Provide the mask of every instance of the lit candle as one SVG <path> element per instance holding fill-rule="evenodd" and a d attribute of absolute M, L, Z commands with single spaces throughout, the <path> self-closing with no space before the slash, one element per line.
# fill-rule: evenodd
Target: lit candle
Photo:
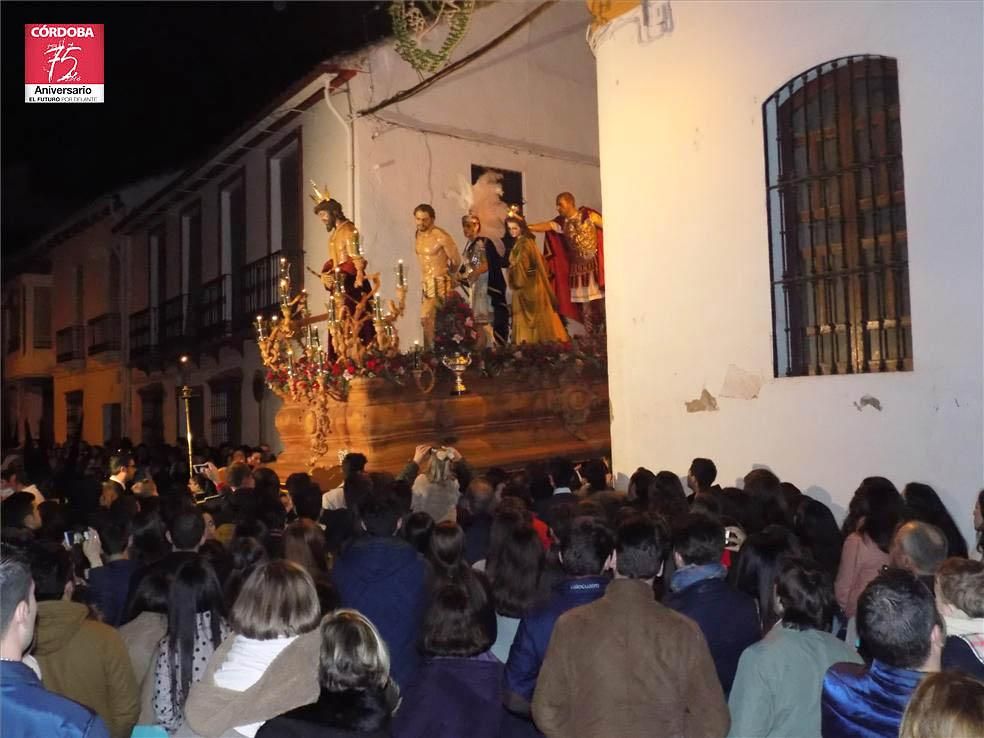
<path fill-rule="evenodd" d="M 412 369 L 420 369 L 421 365 L 421 346 L 419 340 L 415 340 L 413 345 L 412 360 Z"/>
<path fill-rule="evenodd" d="M 381 295 L 377 294 L 374 298 L 374 320 L 380 322 L 383 320 L 383 303 Z"/>
<path fill-rule="evenodd" d="M 290 347 L 287 349 L 288 371 L 289 376 L 293 377 L 293 351 Z"/>
<path fill-rule="evenodd" d="M 280 287 L 280 292 L 281 300 L 282 304 L 286 305 L 288 301 L 288 295 L 289 291 L 288 284 L 288 280 L 285 278 L 281 278 L 279 283 Z"/>
<path fill-rule="evenodd" d="M 334 327 L 337 322 L 336 306 L 334 297 L 327 302 L 327 321 L 329 328 Z"/>
<path fill-rule="evenodd" d="M 341 287 L 342 273 L 340 267 L 335 267 L 335 276 L 333 292 L 337 294 L 341 291 Z"/>
<path fill-rule="evenodd" d="M 258 339 L 262 340 L 264 338 L 263 331 L 263 320 L 262 315 L 257 315 L 256 320 L 256 324 Z"/>
<path fill-rule="evenodd" d="M 400 288 L 405 288 L 406 284 L 404 266 L 403 260 L 399 259 L 397 266 L 397 286 Z"/>
<path fill-rule="evenodd" d="M 354 251 L 354 255 L 361 257 L 364 256 L 361 245 L 361 241 L 359 232 L 357 229 L 353 229 L 352 242 Z"/>

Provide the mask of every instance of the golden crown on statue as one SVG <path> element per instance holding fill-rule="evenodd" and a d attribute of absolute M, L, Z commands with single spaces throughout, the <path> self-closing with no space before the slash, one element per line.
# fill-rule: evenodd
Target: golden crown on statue
<path fill-rule="evenodd" d="M 310 180 L 314 194 L 309 195 L 312 200 L 315 204 L 319 204 L 323 202 L 327 202 L 331 197 L 326 185 L 322 185 L 323 192 L 319 190 L 317 185 L 314 180 Z"/>

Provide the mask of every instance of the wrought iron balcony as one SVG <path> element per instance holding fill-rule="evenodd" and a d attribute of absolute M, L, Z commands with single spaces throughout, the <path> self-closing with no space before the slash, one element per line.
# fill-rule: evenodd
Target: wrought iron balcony
<path fill-rule="evenodd" d="M 90 356 L 110 351 L 119 351 L 121 344 L 121 322 L 119 313 L 106 313 L 88 321 L 89 335 L 88 353 Z"/>
<path fill-rule="evenodd" d="M 247 264 L 243 270 L 242 283 L 241 308 L 233 319 L 240 325 L 249 325 L 258 314 L 279 313 L 278 302 L 278 286 L 281 252 L 275 252 Z M 300 265 L 294 265 L 296 269 Z"/>
<path fill-rule="evenodd" d="M 85 359 L 85 325 L 71 325 L 56 332 L 56 362 L 61 363 Z"/>
<path fill-rule="evenodd" d="M 201 287 L 197 312 L 199 317 L 199 324 L 198 337 L 203 340 L 213 340 L 230 334 L 232 311 L 228 308 L 232 298 L 231 292 L 232 280 L 232 275 L 224 275 L 204 283 Z"/>
<path fill-rule="evenodd" d="M 130 353 L 131 359 L 142 359 L 148 357 L 156 349 L 157 341 L 157 308 L 148 308 L 131 314 L 129 323 L 130 343 Z"/>

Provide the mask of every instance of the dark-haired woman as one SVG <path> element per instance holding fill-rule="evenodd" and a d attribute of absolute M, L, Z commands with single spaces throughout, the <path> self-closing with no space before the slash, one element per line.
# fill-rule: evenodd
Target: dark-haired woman
<path fill-rule="evenodd" d="M 828 667 L 837 662 L 862 662 L 856 651 L 828 632 L 835 606 L 830 578 L 811 562 L 796 559 L 786 561 L 781 568 L 775 586 L 776 609 L 782 618 L 760 642 L 746 649 L 741 656 L 729 700 L 732 721 L 729 735 L 739 738 L 813 738 L 820 735 L 821 723 L 820 699 L 823 677 Z"/>
<path fill-rule="evenodd" d="M 394 719 L 393 735 L 397 738 L 494 738 L 498 736 L 502 715 L 502 664 L 488 652 L 494 640 L 488 630 L 484 607 L 469 595 L 468 589 L 455 582 L 443 582 L 435 592 L 422 628 L 422 649 L 426 659 L 403 690 L 403 702 Z"/>
<path fill-rule="evenodd" d="M 201 679 L 209 658 L 230 631 L 226 623 L 222 589 L 210 564 L 196 557 L 179 566 L 170 587 L 168 611 L 168 633 L 161 641 L 154 671 L 154 689 L 153 704 L 156 720 L 170 732 L 176 732 L 184 722 L 184 703 L 191 685 Z"/>
<path fill-rule="evenodd" d="M 968 554 L 967 543 L 945 505 L 932 487 L 926 484 L 915 482 L 911 482 L 904 487 L 902 495 L 905 502 L 907 519 L 925 522 L 938 527 L 948 539 L 948 556 L 966 558 Z"/>
<path fill-rule="evenodd" d="M 514 530 L 504 539 L 495 556 L 489 560 L 486 571 L 490 585 L 496 618 L 496 636 L 490 652 L 504 664 L 507 659 L 521 619 L 535 602 L 540 591 L 541 577 L 544 569 L 545 555 L 537 534 L 531 526 L 523 526 Z"/>
<path fill-rule="evenodd" d="M 793 516 L 793 529 L 799 538 L 801 544 L 826 573 L 833 579 L 838 573 L 843 544 L 842 534 L 830 509 L 821 502 L 803 494 Z"/>
<path fill-rule="evenodd" d="M 889 561 L 889 549 L 895 529 L 903 516 L 903 499 L 890 480 L 879 477 L 870 477 L 863 480 L 851 501 L 842 531 L 845 537 L 840 564 L 835 582 L 835 595 L 838 603 L 848 618 L 854 618 L 860 593 Z"/>

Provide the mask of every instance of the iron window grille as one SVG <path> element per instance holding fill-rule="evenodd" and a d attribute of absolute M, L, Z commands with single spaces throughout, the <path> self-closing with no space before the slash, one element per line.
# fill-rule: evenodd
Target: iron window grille
<path fill-rule="evenodd" d="M 897 64 L 893 58 L 867 55 L 840 58 L 811 68 L 785 84 L 763 104 L 772 292 L 774 368 L 776 377 L 911 370 L 913 366 L 908 270 L 908 255 Z"/>

